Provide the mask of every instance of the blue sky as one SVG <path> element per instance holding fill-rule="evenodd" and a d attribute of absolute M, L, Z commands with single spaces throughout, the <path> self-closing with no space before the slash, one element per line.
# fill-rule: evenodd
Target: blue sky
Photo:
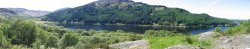
<path fill-rule="evenodd" d="M 250 0 L 135 0 L 133 1 L 140 2 L 141 2 L 153 5 L 164 5 L 168 7 L 181 8 L 185 9 L 193 13 L 206 13 L 212 16 L 216 17 L 232 19 L 250 19 Z M 68 7 L 75 7 L 83 5 L 97 0 L 0 0 L 0 8 L 25 8 L 33 10 L 38 10 L 53 11 L 61 8 Z"/>

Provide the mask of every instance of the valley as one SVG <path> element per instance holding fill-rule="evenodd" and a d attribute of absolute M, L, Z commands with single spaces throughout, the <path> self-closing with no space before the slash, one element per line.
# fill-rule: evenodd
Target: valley
<path fill-rule="evenodd" d="M 163 5 L 153 5 L 141 2 L 136 2 L 132 0 L 97 0 L 80 6 L 68 8 L 63 8 L 53 11 L 31 10 L 23 8 L 0 8 L 0 49 L 241 49 L 250 48 L 250 42 L 247 41 L 250 39 L 250 20 L 244 20 L 221 18 L 216 17 L 206 13 L 193 13 L 183 8 L 170 7 Z"/>

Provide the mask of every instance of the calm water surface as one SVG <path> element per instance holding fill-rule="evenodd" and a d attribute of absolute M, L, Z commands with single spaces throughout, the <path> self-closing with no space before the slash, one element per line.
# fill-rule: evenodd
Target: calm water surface
<path fill-rule="evenodd" d="M 129 25 L 131 26 L 127 26 L 121 25 L 123 26 L 119 25 L 90 25 L 74 24 L 66 24 L 68 25 L 62 24 L 57 24 L 66 28 L 73 29 L 83 29 L 88 30 L 92 29 L 97 30 L 107 30 L 111 31 L 122 30 L 128 32 L 143 33 L 147 30 L 164 30 L 175 31 L 183 33 L 199 34 L 200 33 L 211 31 L 215 29 L 215 27 L 209 28 L 185 28 L 175 27 L 171 27 L 155 26 L 135 26 Z M 225 30 L 229 27 L 222 27 L 222 30 Z"/>

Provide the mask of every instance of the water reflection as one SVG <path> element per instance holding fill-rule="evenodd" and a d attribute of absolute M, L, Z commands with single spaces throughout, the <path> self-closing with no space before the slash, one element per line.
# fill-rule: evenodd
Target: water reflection
<path fill-rule="evenodd" d="M 172 27 L 156 26 L 141 26 L 125 25 L 94 25 L 86 24 L 88 25 L 78 24 L 66 24 L 68 25 L 64 24 L 59 24 L 57 25 L 63 26 L 70 29 L 83 29 L 88 30 L 92 29 L 97 30 L 107 30 L 111 31 L 122 30 L 128 32 L 143 33 L 147 30 L 161 30 L 176 31 L 181 33 L 185 33 L 198 34 L 204 32 L 211 31 L 215 29 L 214 27 L 210 28 L 212 27 L 208 28 L 207 27 L 205 28 L 200 28 L 202 27 L 198 28 L 186 28 L 176 27 Z M 222 30 L 224 30 L 228 28 L 229 27 L 222 27 Z"/>

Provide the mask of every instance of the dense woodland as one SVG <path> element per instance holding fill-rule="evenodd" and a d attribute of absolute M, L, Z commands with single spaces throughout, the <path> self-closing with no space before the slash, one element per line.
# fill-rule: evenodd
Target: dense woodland
<path fill-rule="evenodd" d="M 103 30 L 99 31 L 91 30 L 79 30 L 81 29 L 76 30 L 72 30 L 51 24 L 47 24 L 39 23 L 35 20 L 12 19 L 8 19 L 4 17 L 0 16 L 0 43 L 0 48 L 3 49 L 18 49 L 22 48 L 29 49 L 44 49 L 48 48 L 69 49 L 92 49 L 97 48 L 112 49 L 108 47 L 108 45 L 121 42 L 128 41 L 132 41 L 144 39 L 145 40 L 149 40 L 151 49 L 163 49 L 163 48 L 178 44 L 187 44 L 199 46 L 202 48 L 208 48 L 212 46 L 211 41 L 209 40 L 198 40 L 198 37 L 195 35 L 191 35 L 179 33 L 174 31 L 158 30 L 151 30 L 145 31 L 145 34 L 138 34 L 130 32 L 126 32 L 121 30 L 113 31 L 107 31 Z M 224 32 L 219 30 L 216 31 L 222 33 L 219 33 L 227 36 L 227 35 L 248 34 L 249 34 L 249 27 L 250 21 L 246 21 L 248 22 L 242 22 L 241 25 L 233 27 L 228 30 Z M 161 44 L 163 43 L 170 43 L 168 44 Z M 164 42 L 161 41 L 166 41 Z"/>
<path fill-rule="evenodd" d="M 183 43 L 200 46 L 204 46 L 202 47 L 205 48 L 211 46 L 208 41 L 200 41 L 196 39 L 199 39 L 195 36 L 178 33 L 174 31 L 158 30 L 149 30 L 144 33 L 146 34 L 138 34 L 130 32 L 126 32 L 121 30 L 113 31 L 108 31 L 102 30 L 98 31 L 92 30 L 79 30 L 81 29 L 75 30 L 71 30 L 58 26 L 56 26 L 52 24 L 44 24 L 36 22 L 36 20 L 29 20 L 11 19 L 7 19 L 3 17 L 1 17 L 0 20 L 1 20 L 0 25 L 0 48 L 3 49 L 18 49 L 22 48 L 27 49 L 45 49 L 49 48 L 64 49 L 93 49 L 98 48 L 111 49 L 113 48 L 108 47 L 108 45 L 126 41 L 132 41 L 144 39 L 145 40 L 149 40 L 150 42 L 154 42 L 150 46 L 153 48 L 159 49 L 164 47 L 165 46 L 166 48 L 166 45 L 162 45 L 160 48 L 154 47 L 156 46 L 161 43 L 156 42 L 162 40 L 156 40 L 158 39 L 165 39 L 167 36 L 168 38 L 167 39 L 173 39 L 171 40 L 166 40 L 170 42 L 175 42 L 171 44 L 167 44 L 167 46 L 169 46 L 174 45 L 179 43 Z"/>
<path fill-rule="evenodd" d="M 190 13 L 189 11 L 179 8 L 169 8 L 164 6 L 156 5 L 150 5 L 139 2 L 135 2 L 128 0 L 114 0 L 110 1 L 102 0 L 98 0 L 100 1 L 93 2 L 86 5 L 81 6 L 74 8 L 68 8 L 63 10 L 59 10 L 49 14 L 43 20 L 52 21 L 64 23 L 70 23 L 74 22 L 83 23 L 90 23 L 107 24 L 127 24 L 146 25 L 157 25 L 176 26 L 207 26 L 226 25 L 231 25 L 235 24 L 231 21 L 226 19 L 218 18 L 210 16 L 207 14 L 198 14 Z"/>
<path fill-rule="evenodd" d="M 143 36 L 142 34 L 138 34 L 127 32 L 125 32 L 120 30 L 114 31 L 106 31 L 84 30 L 71 30 L 61 27 L 53 25 L 51 25 L 36 23 L 35 20 L 8 20 L 1 17 L 0 28 L 0 48 L 7 49 L 18 49 L 22 48 L 29 49 L 37 49 L 50 48 L 69 49 L 75 48 L 76 49 L 80 49 L 84 48 L 88 49 L 99 48 L 104 48 L 109 49 L 108 46 L 108 45 L 120 42 L 129 41 L 139 40 L 143 38 Z"/>

